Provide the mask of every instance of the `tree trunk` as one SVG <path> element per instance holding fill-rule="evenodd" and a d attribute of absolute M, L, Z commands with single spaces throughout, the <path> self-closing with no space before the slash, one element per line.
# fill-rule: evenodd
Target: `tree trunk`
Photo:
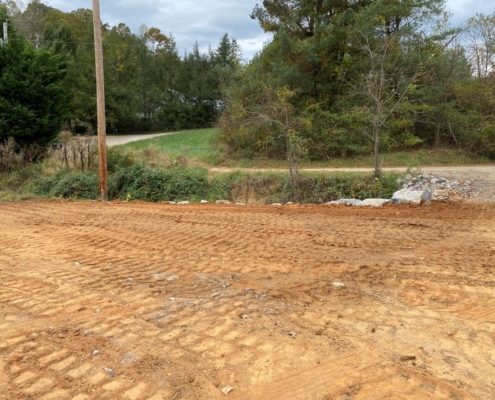
<path fill-rule="evenodd" d="M 441 142 L 440 134 L 441 132 L 441 126 L 440 122 L 437 121 L 436 127 L 435 138 L 435 146 L 437 149 L 440 148 Z"/>
<path fill-rule="evenodd" d="M 69 161 L 68 157 L 68 153 L 67 148 L 68 144 L 63 144 L 63 153 L 64 159 L 67 169 L 70 169 Z"/>
<path fill-rule="evenodd" d="M 373 133 L 374 155 L 374 176 L 377 178 L 381 177 L 381 167 L 380 144 L 380 126 L 378 121 L 374 121 L 373 124 Z"/>
<path fill-rule="evenodd" d="M 285 133 L 286 145 L 288 166 L 289 172 L 289 182 L 291 190 L 291 194 L 292 200 L 298 200 L 298 190 L 297 186 L 298 182 L 298 168 L 297 161 L 295 156 L 294 151 L 290 138 L 290 134 L 288 130 Z"/>

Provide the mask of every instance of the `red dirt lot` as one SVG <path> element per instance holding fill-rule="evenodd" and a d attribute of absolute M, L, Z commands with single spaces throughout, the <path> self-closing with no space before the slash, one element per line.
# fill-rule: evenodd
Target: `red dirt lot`
<path fill-rule="evenodd" d="M 313 400 L 404 399 L 494 399 L 495 391 L 495 206 L 435 205 L 430 207 L 366 209 L 295 206 L 279 208 L 259 206 L 179 206 L 133 203 L 22 202 L 0 204 L 0 399 L 129 399 L 234 399 Z"/>

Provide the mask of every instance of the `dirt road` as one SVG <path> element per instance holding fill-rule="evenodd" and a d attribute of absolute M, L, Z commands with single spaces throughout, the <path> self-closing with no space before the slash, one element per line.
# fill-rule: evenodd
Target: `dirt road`
<path fill-rule="evenodd" d="M 144 134 L 134 135 L 108 135 L 106 140 L 108 147 L 112 147 L 125 144 L 143 140 L 152 139 L 158 137 L 175 134 L 178 132 L 169 132 L 167 133 Z"/>
<path fill-rule="evenodd" d="M 279 400 L 438 399 L 491 399 L 495 392 L 495 208 L 491 205 L 437 205 L 421 208 L 386 207 L 378 210 L 316 207 L 291 207 L 177 206 L 145 204 L 28 202 L 0 203 L 0 399 L 78 399 L 188 399 Z"/>

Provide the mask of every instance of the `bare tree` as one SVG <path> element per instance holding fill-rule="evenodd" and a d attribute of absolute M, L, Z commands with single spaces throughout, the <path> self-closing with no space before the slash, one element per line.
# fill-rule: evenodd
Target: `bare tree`
<path fill-rule="evenodd" d="M 472 68 L 473 74 L 479 78 L 487 77 L 494 70 L 495 62 L 495 13 L 489 16 L 481 14 L 478 14 L 468 20 L 465 30 L 465 46 L 468 58 Z"/>
<path fill-rule="evenodd" d="M 299 196 L 298 184 L 299 182 L 299 166 L 300 160 L 305 154 L 305 149 L 304 142 L 298 132 L 304 124 L 304 120 L 296 116 L 295 111 L 290 101 L 294 94 L 286 87 L 276 90 L 267 87 L 263 96 L 265 101 L 254 108 L 249 113 L 254 123 L 261 123 L 268 124 L 274 131 L 272 138 L 273 141 L 283 136 L 286 149 L 286 157 L 288 165 L 289 182 L 293 199 L 297 200 Z"/>
<path fill-rule="evenodd" d="M 397 39 L 394 35 L 384 34 L 379 39 L 371 41 L 369 36 L 362 35 L 361 47 L 368 59 L 368 68 L 359 83 L 353 85 L 355 94 L 363 97 L 368 107 L 371 120 L 371 136 L 373 145 L 374 163 L 374 177 L 381 177 L 381 138 L 387 122 L 404 100 L 413 87 L 419 71 L 411 76 L 399 60 L 395 59 L 393 52 L 395 46 L 399 45 Z"/>

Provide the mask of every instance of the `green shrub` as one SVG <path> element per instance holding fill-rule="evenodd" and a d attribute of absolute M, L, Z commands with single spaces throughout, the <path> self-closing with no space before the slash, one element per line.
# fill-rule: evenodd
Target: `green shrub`
<path fill-rule="evenodd" d="M 68 173 L 62 172 L 49 177 L 39 179 L 33 189 L 35 194 L 40 196 L 82 199 L 95 199 L 99 196 L 98 175 L 91 173 Z"/>
<path fill-rule="evenodd" d="M 133 199 L 149 201 L 159 201 L 168 200 L 170 201 L 199 199 L 207 197 L 209 186 L 207 170 L 193 168 L 189 169 L 184 168 L 162 169 L 145 167 L 145 166 L 136 165 L 129 168 L 118 169 L 111 177 L 109 184 L 109 194 L 111 198 L 129 199 Z"/>
<path fill-rule="evenodd" d="M 109 149 L 107 156 L 107 160 L 108 170 L 111 173 L 115 172 L 120 169 L 128 168 L 138 163 L 137 162 L 135 155 L 132 151 L 119 146 Z"/>
<path fill-rule="evenodd" d="M 373 176 L 353 175 L 344 175 L 330 176 L 326 175 L 306 176 L 301 177 L 299 183 L 299 197 L 297 200 L 303 203 L 314 203 L 319 204 L 344 198 L 355 198 L 359 199 L 374 198 L 390 198 L 398 188 L 398 175 L 390 174 L 376 180 Z M 280 196 L 280 201 L 287 201 L 292 199 L 290 193 L 291 193 L 288 181 L 286 181 Z"/>
<path fill-rule="evenodd" d="M 211 180 L 210 199 L 214 198 L 227 199 L 246 203 L 253 202 L 271 202 L 276 193 L 280 192 L 283 186 L 283 177 L 279 174 L 247 174 L 238 172 L 227 174 L 218 174 Z"/>

